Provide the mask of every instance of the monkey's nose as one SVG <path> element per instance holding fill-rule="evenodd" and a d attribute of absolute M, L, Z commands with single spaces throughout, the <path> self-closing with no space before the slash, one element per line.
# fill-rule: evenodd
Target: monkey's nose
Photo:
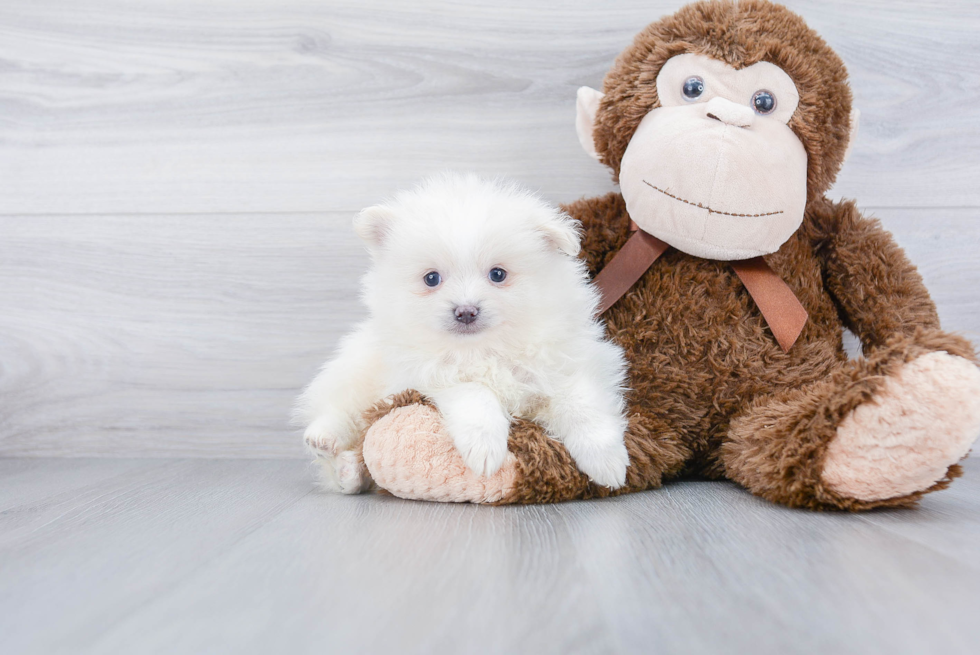
<path fill-rule="evenodd" d="M 455 320 L 466 325 L 470 324 L 476 320 L 479 313 L 479 308 L 471 305 L 459 306 L 454 309 Z"/>
<path fill-rule="evenodd" d="M 722 97 L 716 97 L 705 103 L 705 111 L 707 117 L 732 126 L 745 128 L 749 127 L 753 124 L 755 117 L 755 113 L 750 107 L 737 104 Z"/>

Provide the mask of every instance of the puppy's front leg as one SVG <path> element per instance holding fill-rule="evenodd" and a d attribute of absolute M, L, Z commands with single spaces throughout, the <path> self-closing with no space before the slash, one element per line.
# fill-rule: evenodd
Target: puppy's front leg
<path fill-rule="evenodd" d="M 298 399 L 294 422 L 305 426 L 304 441 L 317 456 L 322 468 L 321 482 L 328 488 L 345 493 L 358 493 L 370 487 L 371 481 L 357 447 L 357 440 L 365 427 L 362 414 L 384 394 L 384 362 L 373 344 L 373 340 L 368 330 L 363 327 L 342 340 L 335 357 L 327 363 Z"/>
<path fill-rule="evenodd" d="M 539 419 L 551 436 L 563 443 L 575 461 L 578 468 L 598 484 L 614 489 L 622 487 L 625 483 L 629 458 L 624 441 L 626 421 L 623 415 L 621 398 L 587 377 L 578 377 L 570 381 L 564 391 L 554 396 Z"/>
<path fill-rule="evenodd" d="M 430 394 L 443 417 L 445 426 L 468 467 L 478 475 L 491 476 L 502 466 L 507 453 L 507 444 L 510 425 L 510 418 L 505 412 L 495 394 L 485 385 L 478 383 L 463 383 L 450 388 Z"/>

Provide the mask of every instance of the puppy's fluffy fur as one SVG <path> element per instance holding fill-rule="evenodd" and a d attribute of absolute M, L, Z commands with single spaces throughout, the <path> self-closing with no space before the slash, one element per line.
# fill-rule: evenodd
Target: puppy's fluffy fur
<path fill-rule="evenodd" d="M 373 263 L 363 280 L 363 298 L 371 316 L 343 339 L 337 352 L 298 399 L 297 418 L 306 426 L 305 440 L 319 456 L 327 486 L 352 494 L 371 485 L 359 457 L 351 450 L 365 426 L 361 414 L 384 396 L 412 388 L 433 399 L 467 465 L 478 474 L 492 475 L 505 460 L 510 419 L 518 416 L 536 421 L 567 447 L 580 469 L 600 484 L 615 488 L 624 485 L 628 458 L 623 439 L 625 427 L 623 393 L 626 366 L 621 349 L 604 339 L 602 327 L 595 318 L 598 296 L 577 253 L 580 247 L 577 222 L 515 185 L 485 181 L 473 176 L 445 175 L 428 181 L 388 203 L 363 210 L 354 220 L 355 230 L 366 243 Z"/>

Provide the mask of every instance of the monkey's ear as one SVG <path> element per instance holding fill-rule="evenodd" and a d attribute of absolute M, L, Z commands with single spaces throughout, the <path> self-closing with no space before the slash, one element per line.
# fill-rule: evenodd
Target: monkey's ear
<path fill-rule="evenodd" d="M 600 101 L 605 94 L 584 85 L 577 90 L 577 98 L 576 130 L 583 149 L 596 160 L 602 160 L 595 147 L 593 134 L 596 114 Z"/>
<path fill-rule="evenodd" d="M 563 253 L 573 257 L 577 255 L 581 248 L 579 223 L 563 212 L 556 212 L 554 216 L 539 227 L 548 243 Z"/>
<path fill-rule="evenodd" d="M 849 124 L 849 138 L 842 163 L 846 162 L 852 151 L 858 132 L 860 112 L 856 107 L 852 107 Z"/>
<path fill-rule="evenodd" d="M 375 205 L 361 211 L 353 218 L 353 226 L 356 233 L 365 243 L 372 252 L 380 248 L 389 234 L 396 215 L 390 208 L 384 205 Z"/>

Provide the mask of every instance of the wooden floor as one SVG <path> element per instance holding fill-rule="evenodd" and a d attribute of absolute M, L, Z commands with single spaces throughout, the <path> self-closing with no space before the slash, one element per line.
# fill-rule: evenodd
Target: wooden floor
<path fill-rule="evenodd" d="M 295 460 L 0 459 L 0 631 L 3 653 L 465 653 L 977 653 L 980 628 L 980 459 L 967 460 L 965 477 L 944 492 L 928 497 L 919 509 L 854 515 L 809 513 L 774 507 L 727 483 L 681 482 L 656 491 L 615 499 L 540 507 L 496 507 L 418 503 L 377 495 L 346 497 L 315 492 L 307 465 Z"/>

